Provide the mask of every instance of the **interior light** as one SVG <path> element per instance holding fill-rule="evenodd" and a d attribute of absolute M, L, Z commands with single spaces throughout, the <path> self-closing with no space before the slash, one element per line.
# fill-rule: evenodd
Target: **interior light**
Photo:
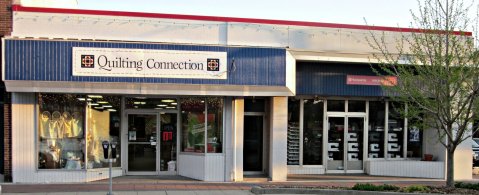
<path fill-rule="evenodd" d="M 96 109 L 105 109 L 101 106 L 99 107 L 93 107 Z"/>
<path fill-rule="evenodd" d="M 115 109 L 107 109 L 107 111 L 113 112 L 117 112 L 116 111 Z"/>
<path fill-rule="evenodd" d="M 177 105 L 177 103 L 176 102 L 172 102 L 171 105 Z"/>
<path fill-rule="evenodd" d="M 167 107 L 169 105 L 164 104 L 160 104 L 156 106 L 163 107 Z"/>
<path fill-rule="evenodd" d="M 100 95 L 86 95 L 90 98 L 104 98 Z"/>
<path fill-rule="evenodd" d="M 140 101 L 141 105 L 145 105 L 147 103 L 145 102 L 141 102 Z"/>
<path fill-rule="evenodd" d="M 168 109 L 175 109 L 177 107 L 165 107 Z"/>
<path fill-rule="evenodd" d="M 135 105 L 137 105 L 141 104 L 141 102 L 134 102 Z"/>
<path fill-rule="evenodd" d="M 104 104 L 108 104 L 108 102 L 106 101 L 97 101 L 97 103 Z"/>
<path fill-rule="evenodd" d="M 92 106 L 98 106 L 100 104 L 96 103 L 90 103 L 87 105 Z"/>
<path fill-rule="evenodd" d="M 87 99 L 83 98 L 76 98 L 80 101 L 85 101 Z"/>
<path fill-rule="evenodd" d="M 85 99 L 88 101 L 92 101 L 92 99 L 90 98 Z"/>
<path fill-rule="evenodd" d="M 164 108 L 153 108 L 155 109 L 162 110 Z"/>
<path fill-rule="evenodd" d="M 103 105 L 104 108 L 112 108 L 114 106 L 108 105 Z"/>
<path fill-rule="evenodd" d="M 165 100 L 161 100 L 161 102 L 169 103 L 174 102 L 176 101 L 172 99 L 163 99 Z"/>

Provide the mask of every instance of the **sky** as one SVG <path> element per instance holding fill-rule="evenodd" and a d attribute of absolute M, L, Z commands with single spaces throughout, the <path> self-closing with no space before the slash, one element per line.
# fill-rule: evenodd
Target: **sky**
<path fill-rule="evenodd" d="M 365 19 L 369 25 L 399 27 L 410 27 L 411 17 L 410 10 L 417 10 L 417 0 L 238 0 L 234 1 L 230 0 L 23 0 L 22 2 L 33 4 L 43 3 L 43 5 L 51 7 L 76 8 L 81 9 L 107 10 L 162 13 L 196 15 L 217 16 L 251 18 L 270 19 L 302 21 L 365 25 Z"/>

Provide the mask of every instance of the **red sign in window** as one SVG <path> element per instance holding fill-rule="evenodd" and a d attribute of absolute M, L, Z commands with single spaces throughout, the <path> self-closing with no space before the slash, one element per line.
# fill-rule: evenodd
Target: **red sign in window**
<path fill-rule="evenodd" d="M 162 135 L 162 140 L 165 141 L 169 141 L 173 139 L 172 134 L 173 136 L 172 132 L 163 132 Z"/>
<path fill-rule="evenodd" d="M 397 77 L 395 76 L 373 76 L 353 75 L 347 75 L 347 85 L 376 85 L 381 86 L 379 85 L 388 86 L 393 86 L 397 85 Z"/>

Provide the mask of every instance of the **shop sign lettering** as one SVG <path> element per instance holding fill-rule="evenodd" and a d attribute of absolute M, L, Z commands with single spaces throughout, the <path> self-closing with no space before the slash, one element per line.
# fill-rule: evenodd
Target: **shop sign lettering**
<path fill-rule="evenodd" d="M 227 79 L 227 52 L 195 51 L 171 50 L 124 49 L 116 48 L 97 48 L 73 47 L 72 52 L 73 76 L 93 76 L 116 77 L 147 77 L 170 78 L 216 79 Z"/>
<path fill-rule="evenodd" d="M 386 86 L 393 86 L 397 85 L 397 77 L 395 76 L 375 76 L 355 75 L 347 75 L 347 85 L 361 85 Z"/>

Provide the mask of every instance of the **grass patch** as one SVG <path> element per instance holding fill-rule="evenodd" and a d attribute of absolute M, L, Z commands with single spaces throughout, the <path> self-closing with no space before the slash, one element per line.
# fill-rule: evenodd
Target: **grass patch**
<path fill-rule="evenodd" d="M 376 185 L 368 183 L 357 183 L 351 188 L 352 190 L 367 191 L 396 191 L 400 189 L 399 187 L 391 185 L 385 184 L 380 185 Z"/>

